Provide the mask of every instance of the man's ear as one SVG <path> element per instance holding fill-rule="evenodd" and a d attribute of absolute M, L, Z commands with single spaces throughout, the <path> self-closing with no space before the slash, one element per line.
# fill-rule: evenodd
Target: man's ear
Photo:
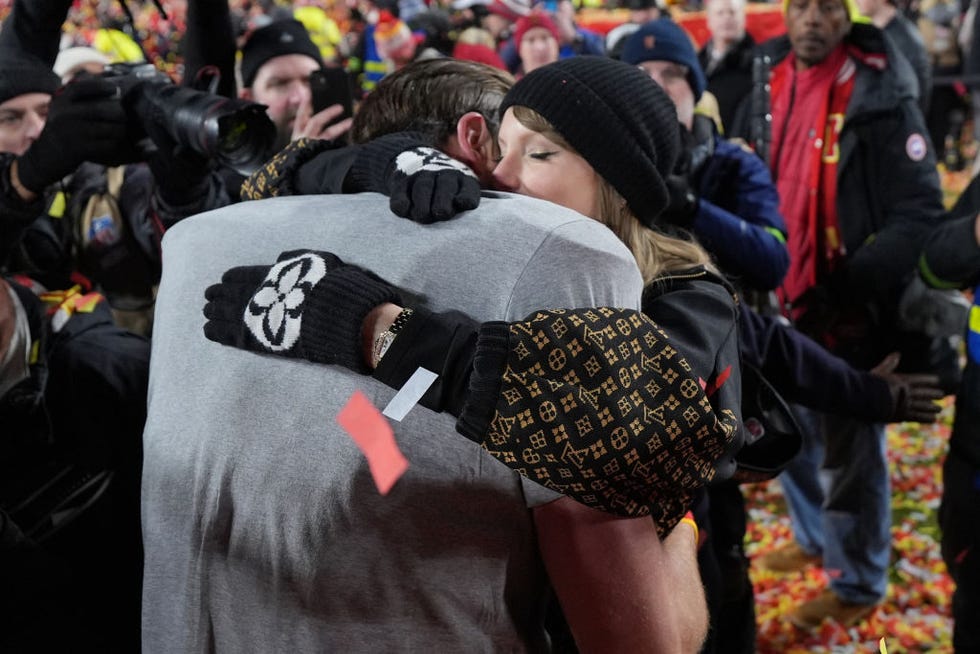
<path fill-rule="evenodd" d="M 496 145 L 491 131 L 483 115 L 478 112 L 467 112 L 457 122 L 456 135 L 459 146 L 467 159 L 483 161 L 494 158 L 496 151 Z"/>
<path fill-rule="evenodd" d="M 252 101 L 252 93 L 250 88 L 243 88 L 239 90 L 239 98 L 245 100 Z"/>
<path fill-rule="evenodd" d="M 456 127 L 456 145 L 458 152 L 452 154 L 458 159 L 470 166 L 481 180 L 488 176 L 494 168 L 497 149 L 494 137 L 483 115 L 478 112 L 468 112 L 458 119 Z"/>

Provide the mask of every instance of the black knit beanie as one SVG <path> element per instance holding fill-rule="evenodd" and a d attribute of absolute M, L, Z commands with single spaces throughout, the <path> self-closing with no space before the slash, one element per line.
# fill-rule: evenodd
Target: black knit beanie
<path fill-rule="evenodd" d="M 293 54 L 305 55 L 311 57 L 323 68 L 323 61 L 319 49 L 313 42 L 305 26 L 296 19 L 288 19 L 273 22 L 255 31 L 248 39 L 242 49 L 241 66 L 242 81 L 245 88 L 251 87 L 259 68 L 266 62 L 275 57 Z"/>
<path fill-rule="evenodd" d="M 6 48 L 0 48 L 0 104 L 20 95 L 31 93 L 53 94 L 61 84 L 59 77 L 55 74 L 51 68 L 39 60 L 24 53 Z"/>
<path fill-rule="evenodd" d="M 635 67 L 605 57 L 593 56 L 576 56 L 534 70 L 515 84 L 505 97 L 500 109 L 501 115 L 511 106 L 524 106 L 537 112 L 609 183 L 619 192 L 642 223 L 652 228 L 658 215 L 668 205 L 669 195 L 664 179 L 672 171 L 680 149 L 680 130 L 675 106 L 665 92 L 648 76 Z"/>

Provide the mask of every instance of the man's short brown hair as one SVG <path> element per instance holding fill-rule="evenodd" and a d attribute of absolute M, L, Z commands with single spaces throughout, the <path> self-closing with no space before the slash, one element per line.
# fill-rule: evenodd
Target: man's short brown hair
<path fill-rule="evenodd" d="M 448 58 L 440 58 L 415 62 L 385 77 L 364 101 L 354 118 L 351 134 L 353 143 L 363 143 L 390 133 L 409 131 L 421 132 L 433 146 L 442 146 L 448 137 L 454 134 L 459 118 L 466 113 L 475 111 L 483 115 L 494 135 L 499 123 L 498 108 L 503 98 L 515 81 L 510 74 L 495 68 L 474 62 Z"/>

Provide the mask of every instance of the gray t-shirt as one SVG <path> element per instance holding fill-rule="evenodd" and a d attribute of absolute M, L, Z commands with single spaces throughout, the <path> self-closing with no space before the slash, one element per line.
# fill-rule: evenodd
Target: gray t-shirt
<path fill-rule="evenodd" d="M 351 196 L 288 197 L 240 204 L 190 218 L 171 229 L 164 239 L 164 273 L 156 306 L 143 477 L 142 515 L 146 558 L 143 613 L 144 652 L 517 651 L 542 649 L 541 600 L 547 584 L 528 507 L 554 499 L 552 492 L 525 480 L 454 431 L 454 418 L 417 407 L 392 428 L 410 467 L 386 497 L 378 494 L 363 456 L 334 418 L 354 391 L 360 390 L 381 409 L 396 392 L 370 378 L 337 367 L 251 353 L 210 342 L 202 336 L 204 290 L 233 265 L 272 264 L 281 251 L 300 248 L 325 250 L 375 271 L 436 311 L 454 308 L 481 319 L 520 319 L 536 308 L 604 305 L 637 308 L 643 284 L 630 253 L 603 225 L 552 204 L 512 195 L 485 196 L 479 209 L 447 222 L 425 227 L 390 215 L 384 197 L 367 194 Z"/>

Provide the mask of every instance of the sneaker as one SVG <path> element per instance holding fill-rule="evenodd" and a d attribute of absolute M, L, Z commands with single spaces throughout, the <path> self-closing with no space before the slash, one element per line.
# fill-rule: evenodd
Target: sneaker
<path fill-rule="evenodd" d="M 786 573 L 799 572 L 811 564 L 822 564 L 822 556 L 814 555 L 805 552 L 796 542 L 792 542 L 755 559 L 757 564 L 763 568 L 775 572 Z"/>
<path fill-rule="evenodd" d="M 788 618 L 792 624 L 804 629 L 813 629 L 819 627 L 824 620 L 830 619 L 847 628 L 854 625 L 868 617 L 876 610 L 878 603 L 865 604 L 851 603 L 841 599 L 832 591 L 828 589 L 813 599 L 802 604 L 789 614 Z"/>

